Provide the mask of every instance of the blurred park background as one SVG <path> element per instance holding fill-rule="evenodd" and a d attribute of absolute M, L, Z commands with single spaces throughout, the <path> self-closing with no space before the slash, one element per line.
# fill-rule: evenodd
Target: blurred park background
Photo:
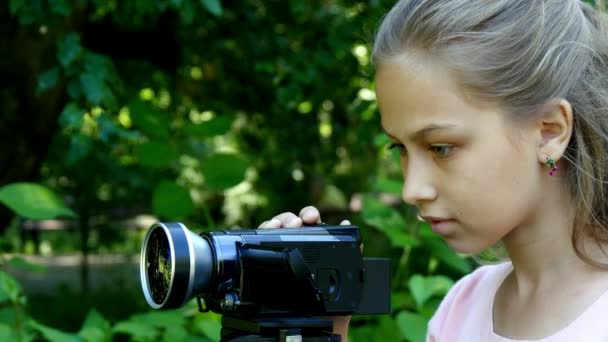
<path fill-rule="evenodd" d="M 178 310 L 158 312 L 148 309 L 139 285 L 138 260 L 143 234 L 155 220 L 182 221 L 195 232 L 255 226 L 277 214 L 315 204 L 328 224 L 348 218 L 363 230 L 366 255 L 393 258 L 393 311 L 392 315 L 355 317 L 351 324 L 351 341 L 423 341 L 428 320 L 453 282 L 474 268 L 472 261 L 453 252 L 399 200 L 402 183 L 397 156 L 385 149 L 388 141 L 381 131 L 375 97 L 370 52 L 374 32 L 382 15 L 392 7 L 393 0 L 129 0 L 1 0 L 0 5 L 0 166 L 0 340 L 99 341 L 123 340 L 146 341 L 217 341 L 220 327 L 218 314 L 198 313 L 193 302 Z"/>

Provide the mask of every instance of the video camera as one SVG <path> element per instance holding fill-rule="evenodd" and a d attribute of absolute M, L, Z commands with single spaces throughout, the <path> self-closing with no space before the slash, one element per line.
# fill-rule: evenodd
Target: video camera
<path fill-rule="evenodd" d="M 391 312 L 391 259 L 362 258 L 360 230 L 355 226 L 333 226 L 319 225 L 300 228 L 223 230 L 196 235 L 181 223 L 167 223 L 159 222 L 152 225 L 145 236 L 141 253 L 140 275 L 143 292 L 148 304 L 155 309 L 178 308 L 196 296 L 200 312 L 212 311 L 223 315 L 221 341 L 340 341 L 340 336 L 332 333 L 332 320 L 313 317 L 360 314 L 386 314 Z"/>

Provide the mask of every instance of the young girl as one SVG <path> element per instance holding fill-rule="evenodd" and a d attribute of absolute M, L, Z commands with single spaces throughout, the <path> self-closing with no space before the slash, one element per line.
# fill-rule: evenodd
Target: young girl
<path fill-rule="evenodd" d="M 603 15 L 581 1 L 574 0 L 403 0 L 397 3 L 384 19 L 377 34 L 373 55 L 377 69 L 376 88 L 383 128 L 401 154 L 401 164 L 404 177 L 403 200 L 418 208 L 420 215 L 454 250 L 465 253 L 478 253 L 502 241 L 511 260 L 501 264 L 481 267 L 461 280 L 450 290 L 429 324 L 428 341 L 608 341 L 608 256 L 605 251 L 608 234 L 608 206 L 604 199 L 608 193 L 608 44 Z M 307 206 L 298 215 L 284 213 L 262 224 L 262 228 L 299 226 L 321 220 L 318 210 Z M 336 329 L 345 335 L 349 318 L 336 320 Z"/>

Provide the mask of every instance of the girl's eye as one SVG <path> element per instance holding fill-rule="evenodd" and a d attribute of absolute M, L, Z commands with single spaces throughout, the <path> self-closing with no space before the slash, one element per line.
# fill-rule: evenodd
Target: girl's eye
<path fill-rule="evenodd" d="M 387 145 L 387 149 L 392 150 L 398 150 L 400 154 L 405 154 L 406 152 L 405 147 L 403 144 L 397 143 L 391 143 L 388 147 Z"/>
<path fill-rule="evenodd" d="M 431 145 L 429 149 L 439 156 L 441 158 L 446 158 L 450 156 L 453 152 L 454 146 L 450 145 Z"/>

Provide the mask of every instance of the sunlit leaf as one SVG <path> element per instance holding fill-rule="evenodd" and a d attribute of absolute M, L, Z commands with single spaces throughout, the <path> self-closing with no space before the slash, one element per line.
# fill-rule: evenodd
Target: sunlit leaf
<path fill-rule="evenodd" d="M 170 164 L 178 159 L 178 154 L 175 149 L 166 143 L 156 142 L 153 141 L 137 145 L 135 149 L 135 154 L 142 165 L 148 167 L 162 167 L 169 166 Z"/>
<path fill-rule="evenodd" d="M 244 180 L 246 171 L 249 163 L 241 157 L 235 154 L 215 154 L 203 160 L 201 166 L 205 181 L 208 186 L 216 190 L 225 190 L 238 184 Z"/>
<path fill-rule="evenodd" d="M 174 182 L 164 180 L 160 182 L 155 189 L 153 195 L 153 207 L 156 214 L 169 219 L 180 219 L 189 216 L 194 211 L 194 205 L 191 197 L 188 191 Z"/>
<path fill-rule="evenodd" d="M 203 6 L 211 13 L 216 16 L 220 16 L 222 13 L 222 9 L 221 5 L 220 0 L 200 0 Z"/>
<path fill-rule="evenodd" d="M 22 217 L 36 220 L 49 219 L 60 217 L 76 218 L 77 215 L 70 209 L 49 189 L 41 185 L 32 183 L 13 183 L 0 187 L 0 203 L 2 203 L 14 211 Z"/>
<path fill-rule="evenodd" d="M 428 320 L 425 316 L 409 312 L 402 312 L 396 317 L 397 325 L 401 332 L 402 336 L 406 338 L 412 342 L 424 342 L 426 339 Z"/>

